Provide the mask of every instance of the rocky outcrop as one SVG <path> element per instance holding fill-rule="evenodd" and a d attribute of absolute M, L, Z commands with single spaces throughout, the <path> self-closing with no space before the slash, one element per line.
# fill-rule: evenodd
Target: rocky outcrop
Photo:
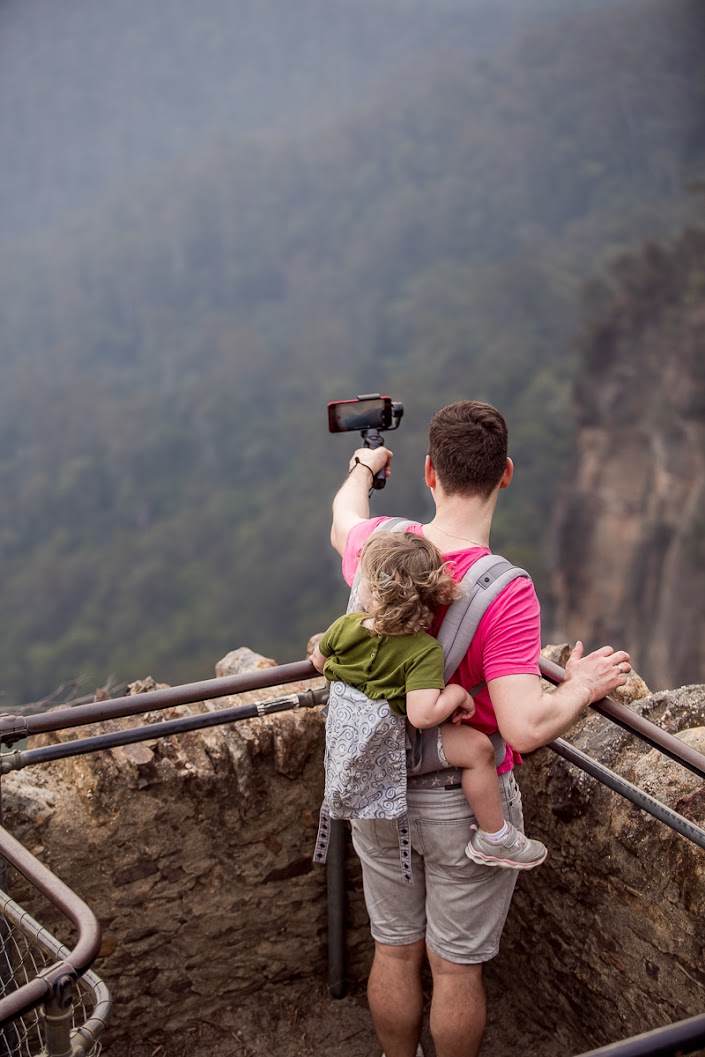
<path fill-rule="evenodd" d="M 593 289 L 593 315 L 600 317 L 580 342 L 580 366 L 575 386 L 575 403 L 578 426 L 574 463 L 556 509 L 553 590 L 555 605 L 554 627 L 571 639 L 581 637 L 595 647 L 608 640 L 628 649 L 650 685 L 665 687 L 701 682 L 705 673 L 705 623 L 701 620 L 705 583 L 705 289 L 701 264 L 705 253 L 705 231 L 689 231 L 670 249 L 650 245 L 638 256 L 624 258 L 614 266 L 614 288 Z"/>
<path fill-rule="evenodd" d="M 103 946 L 96 970 L 110 986 L 116 1006 L 110 1038 L 143 1038 L 157 1026 L 174 1029 L 200 1019 L 207 1020 L 245 994 L 308 974 L 325 978 L 327 959 L 326 870 L 311 862 L 322 793 L 323 720 L 318 709 L 303 709 L 75 758 L 15 773 L 2 780 L 6 826 L 91 905 L 103 928 Z M 98 725 L 80 729 L 82 738 L 129 726 L 269 699 L 322 684 L 319 679 Z M 369 945 L 358 875 L 352 865 L 349 872 L 350 957 L 355 972 L 366 966 Z M 275 663 L 242 649 L 219 662 L 219 676 Z M 15 897 L 31 911 L 36 900 L 21 883 Z M 59 922 L 42 907 L 41 921 L 63 931 Z M 156 689 L 153 679 L 132 685 L 133 691 Z"/>
<path fill-rule="evenodd" d="M 199 1022 L 222 1023 L 224 1009 L 236 1024 L 238 1005 L 251 992 L 269 993 L 286 981 L 327 978 L 325 871 L 310 861 L 322 791 L 323 720 L 317 710 L 300 710 L 14 772 L 2 782 L 7 826 L 93 907 L 104 929 L 103 953 L 95 967 L 113 991 L 116 1015 L 107 1040 L 121 1053 L 121 1042 L 140 1043 L 158 1028 L 174 1029 Z M 491 1007 L 502 1019 L 509 1004 L 512 1022 L 538 1042 L 523 1052 L 559 1057 L 701 1012 L 705 957 L 705 854 L 544 748 L 529 758 L 519 773 L 530 833 L 548 843 L 550 857 L 541 868 L 521 877 L 499 957 L 488 968 Z M 705 826 L 704 782 L 593 713 L 572 731 L 569 740 L 697 823 Z M 620 695 L 634 710 L 705 751 L 705 686 L 652 695 L 635 674 Z M 349 966 L 353 978 L 365 976 L 371 953 L 357 864 L 351 856 L 347 864 Z M 219 674 L 273 663 L 248 652 L 221 661 Z M 226 699 L 170 710 L 171 716 L 226 707 L 236 702 Z M 165 718 L 162 712 L 101 726 L 136 725 Z M 506 1034 L 498 1029 L 497 1049 L 488 1038 L 488 1057 L 506 1053 Z M 239 702 L 278 697 L 279 688 L 242 695 Z M 15 897 L 34 910 L 31 894 L 20 885 Z M 324 1052 L 335 1049 L 335 1019 Z M 566 657 L 555 647 L 547 654 L 559 662 Z M 57 927 L 42 908 L 41 921 Z M 132 689 L 153 689 L 149 680 Z"/>
<path fill-rule="evenodd" d="M 530 1021 L 538 1020 L 555 1042 L 555 1052 L 577 1053 L 702 1012 L 705 977 L 705 852 L 545 747 L 528 758 L 518 773 L 524 802 L 527 832 L 548 844 L 549 856 L 542 868 L 520 877 L 500 956 L 489 970 L 494 989 L 511 991 L 512 1000 Z M 702 779 L 593 712 L 565 739 L 696 824 L 705 829 L 705 785 Z M 646 686 L 634 675 L 623 691 L 613 695 L 643 716 L 705 754 L 705 686 L 643 696 Z M 561 663 L 560 649 L 543 651 Z"/>

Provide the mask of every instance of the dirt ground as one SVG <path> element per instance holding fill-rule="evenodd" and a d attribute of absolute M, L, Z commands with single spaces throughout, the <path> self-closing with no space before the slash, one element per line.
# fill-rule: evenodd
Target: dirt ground
<path fill-rule="evenodd" d="M 126 1046 L 111 1044 L 109 1032 L 105 1040 L 104 1057 L 380 1057 L 380 1048 L 371 1025 L 362 982 L 343 999 L 331 999 L 325 983 L 307 981 L 284 985 L 278 992 L 257 993 L 244 997 L 232 1009 L 224 1010 L 219 1019 L 195 1023 L 177 1036 L 158 1029 L 145 1039 L 135 1040 Z M 490 994 L 489 1020 L 481 1057 L 506 1057 L 507 1052 L 520 1053 L 524 1057 L 566 1057 L 565 1045 L 557 1044 L 536 1026 L 523 1023 L 520 1028 L 508 1023 L 499 998 Z M 425 1057 L 434 1057 L 435 1052 L 428 1029 L 427 1008 L 422 1038 Z"/>

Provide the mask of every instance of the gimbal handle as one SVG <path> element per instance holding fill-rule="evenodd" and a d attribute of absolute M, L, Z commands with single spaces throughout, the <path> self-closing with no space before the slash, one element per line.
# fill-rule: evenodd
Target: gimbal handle
<path fill-rule="evenodd" d="M 374 449 L 384 445 L 384 440 L 378 429 L 374 428 L 362 429 L 361 434 L 363 441 L 363 446 Z M 370 491 L 384 489 L 386 482 L 386 465 L 374 475 Z"/>

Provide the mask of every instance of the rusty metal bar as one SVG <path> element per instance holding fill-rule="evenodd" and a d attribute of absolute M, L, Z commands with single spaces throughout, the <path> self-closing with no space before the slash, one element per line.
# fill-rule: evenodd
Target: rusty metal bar
<path fill-rule="evenodd" d="M 223 725 L 304 707 L 314 707 L 324 704 L 328 696 L 327 687 L 321 687 L 263 702 L 239 706 L 144 726 L 126 729 L 92 737 L 64 742 L 38 748 L 0 754 L 0 775 L 29 766 L 110 749 L 121 746 L 173 736 L 200 729 Z"/>
<path fill-rule="evenodd" d="M 47 997 L 82 975 L 90 966 L 97 956 L 100 947 L 101 933 L 98 921 L 85 903 L 2 827 L 0 827 L 0 854 L 74 924 L 78 934 L 76 945 L 62 960 L 44 970 L 40 975 L 0 1001 L 0 1026 L 31 1009 Z"/>
<path fill-rule="evenodd" d="M 148 711 L 208 700 L 316 677 L 320 675 L 309 660 L 268 668 L 260 669 L 236 675 L 156 690 L 128 697 L 123 697 L 26 716 L 0 714 L 0 742 L 10 745 L 28 736 L 144 713 Z"/>
<path fill-rule="evenodd" d="M 625 706 L 608 697 L 590 706 L 596 711 L 627 731 L 661 751 L 670 758 L 679 763 L 699 776 L 705 779 L 705 755 L 692 748 Z M 541 657 L 539 663 L 541 674 L 556 685 L 565 681 L 565 670 L 558 665 Z"/>

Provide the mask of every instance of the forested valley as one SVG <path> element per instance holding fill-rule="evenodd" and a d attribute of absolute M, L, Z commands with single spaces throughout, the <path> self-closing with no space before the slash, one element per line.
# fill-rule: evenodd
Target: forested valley
<path fill-rule="evenodd" d="M 62 101 L 55 58 L 33 51 L 33 86 L 16 121 L 3 121 L 4 165 L 0 261 L 0 574 L 3 589 L 0 679 L 3 708 L 38 699 L 62 682 L 81 676 L 88 687 L 149 674 L 171 683 L 206 678 L 224 651 L 245 644 L 282 662 L 302 658 L 308 637 L 326 626 L 346 602 L 338 564 L 328 546 L 329 505 L 357 439 L 327 434 L 325 401 L 373 391 L 387 392 L 406 406 L 401 428 L 386 439 L 395 452 L 394 475 L 373 501 L 373 513 L 427 514 L 421 471 L 428 419 L 440 404 L 462 397 L 492 400 L 506 413 L 517 472 L 499 510 L 492 546 L 531 571 L 550 611 L 546 528 L 573 438 L 572 386 L 576 335 L 592 322 L 591 280 L 610 281 L 609 261 L 649 239 L 668 240 L 702 215 L 705 166 L 703 13 L 697 0 L 618 0 L 602 3 L 524 3 L 315 2 L 292 4 L 213 3 L 169 5 L 168 20 L 155 21 L 155 4 L 121 3 L 89 23 L 96 46 L 78 88 L 88 141 L 84 165 L 73 130 L 52 129 L 52 108 Z M 50 27 L 67 67 L 78 60 L 84 2 L 62 4 L 68 22 Z M 101 107 L 100 68 L 135 89 L 120 114 Z M 11 65 L 0 62 L 1 113 L 12 114 Z M 171 45 L 174 64 L 147 61 L 145 39 Z M 148 108 L 147 67 L 160 87 L 153 99 L 177 98 L 173 109 Z M 32 25 L 21 24 L 4 46 L 30 50 Z M 177 73 L 195 63 L 200 94 L 188 94 Z M 30 171 L 38 182 L 33 202 L 21 193 Z M 21 122 L 34 120 L 38 143 Z"/>

